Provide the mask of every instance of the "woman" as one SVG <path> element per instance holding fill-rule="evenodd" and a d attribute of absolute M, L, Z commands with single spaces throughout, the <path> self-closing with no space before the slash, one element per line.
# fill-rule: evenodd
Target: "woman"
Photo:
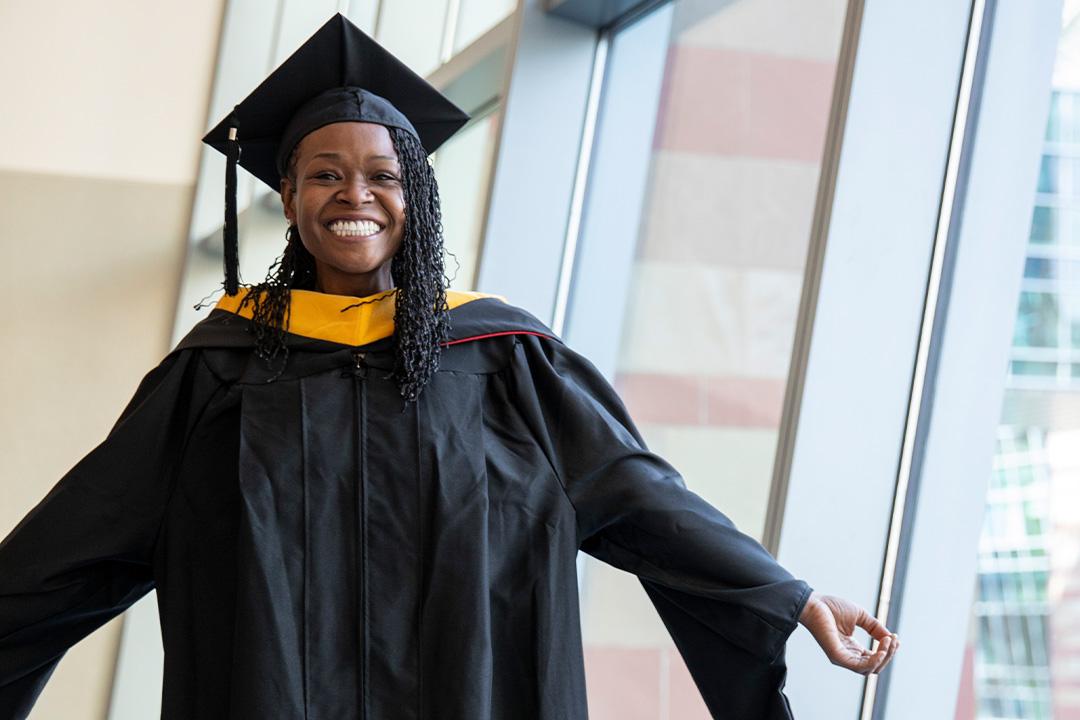
<path fill-rule="evenodd" d="M 784 645 L 799 622 L 809 628 L 832 662 L 861 673 L 880 671 L 900 646 L 894 635 L 852 602 L 815 593 L 685 485 L 675 469 L 648 449 L 615 393 L 590 363 L 565 346 L 537 318 L 496 296 L 447 290 L 443 271 L 439 197 L 426 155 L 464 123 L 464 115 L 338 14 L 205 138 L 262 179 L 280 190 L 289 229 L 286 250 L 264 283 L 241 289 L 236 276 L 235 200 L 226 202 L 226 297 L 144 380 L 107 439 L 75 466 L 0 544 L 0 718 L 24 718 L 66 649 L 156 587 L 165 653 L 163 718 L 586 718 L 575 559 L 579 548 L 638 577 L 680 650 L 713 715 L 728 718 L 792 718 L 785 695 Z M 858 625 L 882 642 L 872 654 L 850 637 Z"/>

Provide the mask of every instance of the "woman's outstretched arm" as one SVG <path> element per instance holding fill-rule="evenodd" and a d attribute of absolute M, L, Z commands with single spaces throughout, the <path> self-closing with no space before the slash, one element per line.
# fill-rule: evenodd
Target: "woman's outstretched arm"
<path fill-rule="evenodd" d="M 66 473 L 0 544 L 0 719 L 25 718 L 62 656 L 71 646 L 132 604 L 154 587 L 151 564 L 158 531 L 172 488 L 172 478 L 191 426 L 197 352 L 173 353 L 144 378 L 107 438 Z"/>
<path fill-rule="evenodd" d="M 615 390 L 588 360 L 557 341 L 523 335 L 511 366 L 518 404 L 548 456 L 576 512 L 580 548 L 599 559 L 638 576 L 674 640 L 710 709 L 724 717 L 787 718 L 791 715 L 782 691 L 786 673 L 783 650 L 791 633 L 804 620 L 831 657 L 842 658 L 847 616 L 821 612 L 830 606 L 804 581 L 791 576 L 756 539 L 740 531 L 728 517 L 688 488 L 676 468 L 648 449 Z M 723 458 L 717 458 L 717 473 L 724 472 Z"/>

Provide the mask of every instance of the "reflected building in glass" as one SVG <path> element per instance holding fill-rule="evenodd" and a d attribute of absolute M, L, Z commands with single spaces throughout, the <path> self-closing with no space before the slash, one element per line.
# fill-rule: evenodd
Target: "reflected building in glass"
<path fill-rule="evenodd" d="M 673 5 L 663 85 L 652 139 L 651 164 L 640 221 L 614 377 L 615 385 L 650 448 L 680 471 L 689 487 L 727 515 L 743 531 L 761 540 L 764 530 L 786 384 L 846 7 L 844 0 L 812 0 L 779 14 L 770 0 L 676 1 Z M 582 615 L 590 718 L 705 720 L 710 717 L 679 654 L 636 577 L 586 557 L 583 584 Z"/>
<path fill-rule="evenodd" d="M 1080 525 L 1076 511 L 1080 502 L 1080 70 L 1076 8 L 1067 3 L 1024 268 L 1003 406 L 978 551 L 978 565 L 971 628 L 956 711 L 956 720 L 1013 718 L 1067 720 L 1080 718 Z"/>

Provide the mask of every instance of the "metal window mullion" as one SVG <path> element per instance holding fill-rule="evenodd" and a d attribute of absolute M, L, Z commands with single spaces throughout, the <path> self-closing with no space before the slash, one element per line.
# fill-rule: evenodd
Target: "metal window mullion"
<path fill-rule="evenodd" d="M 894 602 L 898 605 L 901 599 L 913 520 L 908 514 L 916 504 L 926 434 L 929 430 L 929 415 L 934 389 L 934 380 L 948 305 L 948 294 L 966 182 L 977 119 L 978 103 L 996 0 L 973 0 L 962 66 L 937 226 L 932 249 L 932 256 L 908 410 L 876 612 L 876 617 L 888 625 Z M 883 720 L 888 681 L 882 682 L 878 673 L 866 677 L 860 720 Z M 879 683 L 884 690 L 878 698 Z M 877 649 L 876 640 L 871 647 Z"/>
<path fill-rule="evenodd" d="M 596 129 L 611 39 L 610 32 L 600 32 L 597 38 L 585 115 L 579 149 L 569 212 L 552 314 L 552 329 L 558 336 L 564 334 L 581 230 L 581 223 L 594 145 Z"/>
<path fill-rule="evenodd" d="M 440 65 L 449 61 L 453 57 L 458 24 L 459 24 L 462 0 L 447 0 L 446 10 L 444 16 L 444 23 L 440 54 Z"/>

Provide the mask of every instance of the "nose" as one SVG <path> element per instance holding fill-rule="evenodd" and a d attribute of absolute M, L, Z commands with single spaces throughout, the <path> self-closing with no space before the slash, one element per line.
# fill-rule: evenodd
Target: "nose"
<path fill-rule="evenodd" d="M 338 192 L 335 198 L 340 202 L 347 203 L 351 205 L 357 205 L 374 200 L 374 196 L 367 182 L 364 178 L 361 177 L 344 184 Z"/>

